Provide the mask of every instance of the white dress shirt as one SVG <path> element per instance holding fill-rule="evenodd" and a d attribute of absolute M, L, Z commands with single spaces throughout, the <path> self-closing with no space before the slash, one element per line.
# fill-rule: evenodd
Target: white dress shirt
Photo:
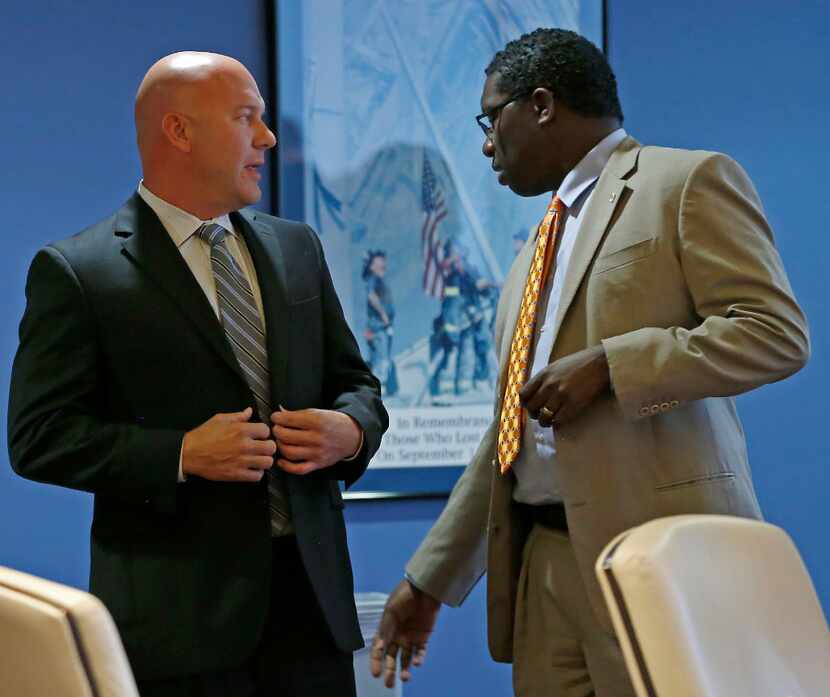
<path fill-rule="evenodd" d="M 567 174 L 557 193 L 566 207 L 565 219 L 560 224 L 559 241 L 555 261 L 551 266 L 552 277 L 544 287 L 549 290 L 544 317 L 538 317 L 535 333 L 535 343 L 529 377 L 533 377 L 548 365 L 553 348 L 554 322 L 560 303 L 568 266 L 583 217 L 591 198 L 594 186 L 611 155 L 627 135 L 621 127 L 605 137 Z M 556 470 L 555 434 L 553 427 L 542 427 L 535 419 L 528 419 L 524 428 L 522 446 L 512 469 L 517 480 L 512 497 L 518 502 L 537 505 L 562 501 Z"/>

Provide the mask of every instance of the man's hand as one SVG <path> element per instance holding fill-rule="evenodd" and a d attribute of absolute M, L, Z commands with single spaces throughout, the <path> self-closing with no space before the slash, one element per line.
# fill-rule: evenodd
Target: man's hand
<path fill-rule="evenodd" d="M 400 678 L 404 683 L 411 678 L 410 665 L 419 666 L 424 663 L 427 642 L 433 630 L 441 605 L 439 601 L 417 589 L 407 580 L 403 580 L 392 593 L 386 603 L 377 632 L 373 640 L 370 655 L 370 669 L 373 676 L 379 678 L 383 671 L 385 687 L 394 687 L 397 667 L 397 657 L 400 650 Z"/>
<path fill-rule="evenodd" d="M 249 407 L 241 412 L 215 415 L 201 425 L 185 434 L 182 449 L 182 472 L 186 475 L 193 475 L 215 481 L 257 482 L 261 480 L 265 471 L 272 467 L 277 445 L 271 440 L 268 425 L 261 423 L 249 423 L 253 410 Z"/>
<path fill-rule="evenodd" d="M 362 431 L 356 421 L 344 413 L 331 410 L 307 409 L 293 411 L 283 409 L 272 414 L 273 432 L 280 454 L 276 464 L 287 473 L 302 475 L 327 467 L 356 454 L 361 441 Z"/>
<path fill-rule="evenodd" d="M 565 422 L 575 417 L 595 400 L 610 384 L 609 368 L 603 347 L 600 345 L 583 350 L 560 359 L 550 364 L 527 382 L 520 393 L 520 400 L 532 418 L 537 419 L 542 426 L 548 426 Z"/>

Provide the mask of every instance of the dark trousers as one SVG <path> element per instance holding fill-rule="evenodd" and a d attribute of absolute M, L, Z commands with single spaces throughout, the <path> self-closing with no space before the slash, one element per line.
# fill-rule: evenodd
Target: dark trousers
<path fill-rule="evenodd" d="M 355 697 L 355 688 L 352 653 L 342 653 L 334 643 L 300 558 L 294 536 L 275 538 L 272 543 L 273 568 L 269 610 L 264 632 L 254 656 L 236 669 L 161 680 L 139 681 L 138 686 L 141 697 Z"/>

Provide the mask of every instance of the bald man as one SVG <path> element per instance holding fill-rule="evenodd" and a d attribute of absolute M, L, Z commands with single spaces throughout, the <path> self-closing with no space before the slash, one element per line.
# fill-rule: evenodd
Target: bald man
<path fill-rule="evenodd" d="M 151 67 L 137 92 L 135 118 L 143 175 L 137 191 L 115 214 L 78 234 L 40 249 L 31 265 L 10 392 L 9 443 L 12 467 L 23 477 L 94 493 L 90 588 L 108 607 L 120 630 L 142 696 L 347 696 L 355 693 L 351 653 L 362 644 L 353 598 L 353 583 L 345 536 L 340 481 L 348 486 L 362 474 L 388 425 L 378 382 L 369 371 L 346 324 L 316 235 L 306 226 L 243 208 L 260 200 L 260 169 L 276 138 L 263 121 L 265 105 L 253 77 L 238 61 L 216 54 L 186 52 L 167 56 Z"/>

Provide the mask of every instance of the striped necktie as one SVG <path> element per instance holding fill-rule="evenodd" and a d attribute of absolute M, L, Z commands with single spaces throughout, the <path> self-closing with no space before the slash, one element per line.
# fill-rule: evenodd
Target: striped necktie
<path fill-rule="evenodd" d="M 215 224 L 203 224 L 197 231 L 198 236 L 210 245 L 212 270 L 214 274 L 218 306 L 225 334 L 253 395 L 260 420 L 270 427 L 270 416 L 272 412 L 269 368 L 264 327 L 248 279 L 230 252 L 225 241 L 227 231 L 222 226 Z M 272 536 L 280 536 L 293 532 L 289 504 L 284 482 L 276 470 L 266 472 Z"/>
<path fill-rule="evenodd" d="M 525 419 L 525 412 L 521 405 L 519 395 L 527 379 L 530 350 L 534 334 L 540 295 L 549 274 L 557 235 L 565 206 L 556 195 L 550 203 L 545 217 L 539 227 L 534 255 L 527 278 L 518 318 L 511 343 L 507 382 L 502 404 L 498 437 L 498 456 L 501 474 L 506 473 L 512 466 L 520 450 Z"/>

